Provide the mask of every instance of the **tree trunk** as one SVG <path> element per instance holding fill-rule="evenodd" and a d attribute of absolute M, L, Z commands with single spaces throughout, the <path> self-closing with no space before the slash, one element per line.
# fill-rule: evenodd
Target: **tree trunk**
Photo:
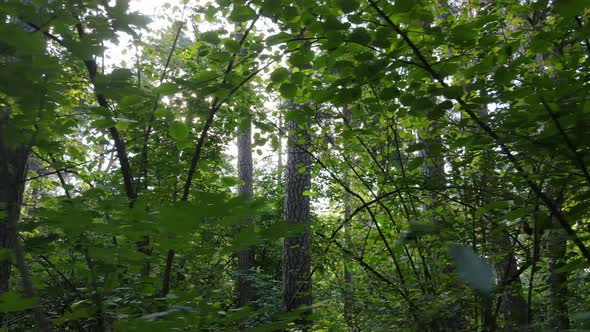
<path fill-rule="evenodd" d="M 278 169 L 281 173 L 284 166 L 283 163 L 283 146 L 282 141 L 283 137 L 281 133 L 281 131 L 283 128 L 283 121 L 282 114 L 279 114 L 278 123 L 279 132 L 278 137 Z"/>
<path fill-rule="evenodd" d="M 353 311 L 354 300 L 353 279 L 351 271 L 349 269 L 349 262 L 346 257 L 344 260 L 343 273 L 344 280 L 343 301 L 343 315 L 347 325 L 351 331 L 355 330 Z M 351 200 L 350 193 L 345 190 L 343 196 L 344 213 L 343 217 L 346 221 L 351 216 Z M 350 220 L 345 226 L 343 230 L 344 234 L 346 248 L 350 250 L 351 243 L 350 230 L 349 231 Z M 352 113 L 348 107 L 344 107 L 343 112 L 344 120 L 350 124 Z M 344 184 L 348 189 L 350 186 L 350 178 L 349 169 L 344 169 Z M 347 160 L 349 159 L 348 146 L 349 144 L 345 141 L 343 145 Z"/>
<path fill-rule="evenodd" d="M 289 134 L 287 152 L 288 156 L 286 172 L 286 177 L 284 211 L 284 222 L 295 225 L 300 225 L 304 228 L 299 235 L 285 238 L 283 248 L 283 302 L 284 310 L 289 311 L 296 309 L 302 306 L 310 306 L 312 303 L 310 267 L 311 266 L 309 225 L 310 221 L 310 198 L 303 193 L 311 187 L 311 176 L 310 172 L 311 160 L 306 151 L 309 145 L 309 137 L 305 134 L 298 134 L 300 127 L 291 119 L 288 123 Z M 304 135 L 304 144 L 298 144 L 299 135 Z M 304 318 L 298 321 L 302 324 L 309 325 L 309 321 Z M 311 314 L 311 309 L 305 311 L 305 315 Z"/>
<path fill-rule="evenodd" d="M 10 109 L 6 106 L 0 115 L 0 221 L 0 248 L 13 250 L 15 245 L 13 235 L 16 232 L 15 228 L 20 217 L 20 210 L 24 188 L 29 152 L 29 148 L 19 143 L 11 142 L 6 132 L 8 118 L 10 114 Z M 0 262 L 0 293 L 8 292 L 11 268 L 11 263 L 9 258 Z"/>
<path fill-rule="evenodd" d="M 526 301 L 522 292 L 522 283 L 519 276 L 504 289 L 501 300 L 501 308 L 506 324 L 504 330 L 509 331 L 525 331 L 528 323 Z M 508 281 L 514 279 L 518 272 L 517 261 L 512 249 L 513 245 L 507 232 L 500 232 L 495 240 L 495 246 L 499 249 L 510 250 L 505 252 L 500 262 L 495 266 L 499 277 L 498 284 L 501 285 Z"/>
<path fill-rule="evenodd" d="M 570 326 L 567 303 L 567 298 L 568 294 L 567 287 L 567 272 L 559 271 L 567 262 L 566 256 L 567 246 L 567 235 L 560 225 L 556 217 L 552 215 L 552 228 L 549 232 L 547 249 L 548 253 L 549 293 L 549 325 L 552 331 L 564 331 L 569 330 Z M 557 203 L 561 205 L 561 199 L 556 199 Z"/>
<path fill-rule="evenodd" d="M 250 202 L 253 196 L 253 168 L 251 138 L 251 118 L 246 118 L 241 127 L 237 143 L 238 151 L 238 176 L 242 183 L 238 188 L 238 195 L 243 197 Z M 238 252 L 238 302 L 239 306 L 243 306 L 256 300 L 256 291 L 253 277 L 253 270 L 255 266 L 255 252 L 253 247 L 249 247 Z M 242 228 L 245 229 L 252 227 L 253 219 L 247 216 L 242 222 Z"/>
<path fill-rule="evenodd" d="M 4 107 L 0 112 L 0 249 L 8 249 L 13 251 L 20 274 L 24 293 L 26 297 L 32 299 L 36 302 L 32 309 L 39 331 L 51 331 L 51 326 L 40 305 L 36 298 L 37 294 L 32 281 L 25 258 L 24 250 L 20 244 L 18 228 L 25 184 L 30 147 L 22 143 L 11 140 L 7 130 L 9 126 L 8 121 L 11 111 L 10 107 Z M 11 266 L 10 259 L 0 262 L 0 294 L 8 291 L 9 287 Z"/>
<path fill-rule="evenodd" d="M 522 283 L 520 277 L 516 277 L 518 269 L 517 260 L 513 250 L 514 246 L 511 240 L 509 230 L 503 228 L 502 224 L 496 223 L 491 223 L 489 231 L 490 237 L 490 241 L 494 249 L 495 253 L 499 258 L 496 262 L 495 267 L 497 275 L 497 284 L 501 286 L 510 280 L 514 279 L 504 289 L 500 299 L 500 306 L 505 322 L 504 330 L 509 331 L 518 331 L 525 330 L 528 324 L 526 304 L 522 289 Z M 497 167 L 492 151 L 488 149 L 483 151 L 483 163 L 482 167 L 483 173 L 480 180 L 480 187 L 483 190 L 487 188 L 488 194 L 482 193 L 482 205 L 491 203 L 494 199 L 495 188 L 500 186 L 499 179 L 494 175 L 494 171 Z M 482 109 L 477 113 L 482 119 L 486 119 L 488 115 L 487 109 Z M 495 330 L 497 322 L 494 320 L 493 325 Z"/>

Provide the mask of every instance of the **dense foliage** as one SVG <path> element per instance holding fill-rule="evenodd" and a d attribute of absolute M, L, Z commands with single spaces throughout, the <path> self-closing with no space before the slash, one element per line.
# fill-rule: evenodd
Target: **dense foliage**
<path fill-rule="evenodd" d="M 141 1 L 58 0 L 50 1 L 0 0 L 0 324 L 5 331 L 223 331 L 228 330 L 399 331 L 557 331 L 590 329 L 590 170 L 590 0 L 229 0 L 163 3 L 154 18 L 140 14 Z"/>

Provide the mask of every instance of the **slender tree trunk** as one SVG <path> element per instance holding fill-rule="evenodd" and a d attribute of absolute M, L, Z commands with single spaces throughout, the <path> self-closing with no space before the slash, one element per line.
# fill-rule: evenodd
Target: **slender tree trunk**
<path fill-rule="evenodd" d="M 423 145 L 423 149 L 420 154 L 423 159 L 422 173 L 424 177 L 424 188 L 427 190 L 440 190 L 440 187 L 444 185 L 445 180 L 444 163 L 444 159 L 441 153 L 436 155 L 433 151 L 435 145 L 440 144 L 441 139 L 437 128 L 441 126 L 437 121 L 433 121 L 426 130 L 418 133 L 418 139 Z M 454 317 L 440 316 L 430 323 L 433 330 L 442 330 L 444 331 L 456 329 L 464 320 L 453 312 Z M 434 191 L 427 195 L 431 199 L 431 203 L 424 206 L 425 213 L 429 216 L 430 210 L 434 209 L 441 204 L 437 195 Z M 440 247 L 436 242 L 434 247 L 430 248 L 433 267 L 440 265 Z M 446 274 L 450 273 L 454 267 L 447 266 L 440 269 L 441 273 Z M 435 214 L 433 214 L 427 218 L 440 222 Z"/>
<path fill-rule="evenodd" d="M 278 137 L 278 168 L 279 172 L 281 172 L 284 166 L 283 165 L 283 144 L 282 140 L 283 136 L 282 136 L 281 132 L 283 128 L 283 119 L 282 114 L 279 114 L 278 123 L 279 132 Z"/>
<path fill-rule="evenodd" d="M 560 271 L 562 267 L 566 265 L 567 261 L 566 255 L 567 249 L 567 235 L 564 230 L 560 227 L 559 223 L 556 217 L 552 215 L 552 229 L 549 231 L 547 249 L 548 254 L 549 292 L 549 325 L 552 331 L 564 331 L 569 330 L 570 326 L 567 303 L 568 290 L 567 289 L 567 272 Z M 561 205 L 562 199 L 555 199 Z"/>
<path fill-rule="evenodd" d="M 239 133 L 237 142 L 238 154 L 238 176 L 242 183 L 238 187 L 238 196 L 245 198 L 249 203 L 253 198 L 253 171 L 252 148 L 252 121 L 250 111 L 246 110 L 245 117 L 238 129 Z M 254 275 L 255 261 L 255 250 L 253 246 L 240 250 L 237 255 L 238 261 L 238 278 L 237 282 L 238 294 L 238 306 L 244 306 L 256 300 L 256 291 Z M 253 227 L 254 221 L 252 217 L 247 217 L 242 220 L 241 229 L 246 230 Z M 244 37 L 241 23 L 236 23 L 237 30 L 235 38 L 238 42 Z M 247 50 L 241 47 L 240 54 L 244 56 L 247 54 Z"/>
<path fill-rule="evenodd" d="M 310 198 L 303 193 L 311 187 L 311 176 L 310 172 L 311 160 L 306 151 L 309 145 L 309 138 L 306 133 L 299 133 L 300 129 L 294 121 L 290 120 L 287 125 L 289 132 L 287 152 L 288 156 L 286 172 L 286 177 L 284 211 L 284 221 L 290 224 L 303 226 L 303 231 L 298 235 L 285 238 L 283 248 L 283 305 L 285 311 L 290 311 L 303 306 L 310 306 L 312 302 L 310 269 L 311 263 L 309 222 L 310 224 Z M 305 144 L 298 144 L 300 135 L 304 136 Z M 311 323 L 301 318 L 300 323 L 304 325 Z M 311 314 L 311 308 L 305 312 L 305 315 Z"/>
<path fill-rule="evenodd" d="M 238 137 L 238 176 L 242 183 L 238 188 L 238 195 L 243 197 L 250 202 L 253 196 L 253 168 L 251 138 L 251 119 L 247 117 L 240 128 L 240 134 Z M 243 306 L 256 300 L 256 292 L 254 280 L 253 270 L 255 266 L 255 252 L 253 247 L 249 247 L 238 252 L 238 302 L 239 306 Z M 253 221 L 252 217 L 247 217 L 242 222 L 242 228 L 245 229 L 252 227 Z"/>
<path fill-rule="evenodd" d="M 354 331 L 355 327 L 353 314 L 354 298 L 353 277 L 351 272 L 349 269 L 349 263 L 346 257 L 344 261 L 343 274 L 344 280 L 343 313 L 346 323 L 351 331 Z M 345 190 L 343 195 L 344 213 L 343 218 L 346 220 L 351 216 L 351 200 L 350 193 Z M 350 250 L 351 240 L 349 226 L 350 222 L 344 227 L 345 247 Z M 351 117 L 351 110 L 346 106 L 343 110 L 343 114 L 346 122 L 350 123 Z M 350 177 L 348 169 L 344 169 L 344 183 L 346 187 L 350 188 Z M 344 142 L 344 150 L 347 151 L 348 146 L 347 142 Z M 348 153 L 344 152 L 347 154 L 346 158 L 349 158 Z"/>

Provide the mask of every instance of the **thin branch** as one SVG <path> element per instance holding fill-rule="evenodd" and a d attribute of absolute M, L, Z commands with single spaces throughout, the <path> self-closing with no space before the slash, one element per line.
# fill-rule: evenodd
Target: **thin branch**
<path fill-rule="evenodd" d="M 166 264 L 165 267 L 162 285 L 161 296 L 161 297 L 165 297 L 168 295 L 170 288 L 170 283 L 172 271 L 172 265 L 174 258 L 175 254 L 174 250 L 170 249 L 167 254 Z"/>
<path fill-rule="evenodd" d="M 187 201 L 190 191 L 191 182 L 198 163 L 200 159 L 205 140 L 208 136 L 208 132 L 213 122 L 215 115 L 222 106 L 243 86 L 259 73 L 276 61 L 272 60 L 264 66 L 251 73 L 235 87 L 231 90 L 227 97 L 218 103 L 217 100 L 214 100 L 214 105 L 210 108 L 208 117 L 200 134 L 187 176 L 181 201 Z"/>
<path fill-rule="evenodd" d="M 220 103 L 218 95 L 215 97 L 209 110 L 209 114 L 199 137 L 192 159 L 183 191 L 182 201 L 187 201 L 190 192 L 190 188 L 193 176 L 201 156 L 203 146 L 208 135 L 208 132 L 213 122 L 216 113 L 221 107 L 226 102 L 244 85 L 260 72 L 274 62 L 276 60 L 272 60 L 266 65 L 253 72 L 232 89 L 228 95 Z M 222 82 L 225 83 L 229 74 L 231 73 L 234 68 L 234 62 L 244 43 L 260 16 L 259 14 L 256 17 L 244 32 L 239 42 L 238 51 L 233 53 L 224 72 Z"/>
<path fill-rule="evenodd" d="M 137 196 L 133 183 L 133 177 L 129 160 L 125 141 L 122 138 L 117 128 L 113 126 L 108 129 L 114 142 L 118 157 L 124 182 L 125 190 L 127 197 L 130 201 L 130 205 L 132 206 Z M 109 104 L 105 96 L 97 91 L 96 90 L 97 65 L 94 59 L 83 60 L 88 72 L 91 83 L 94 85 L 94 91 L 99 104 L 101 106 L 112 112 L 113 110 Z M 85 33 L 81 23 L 76 23 L 76 29 L 81 39 L 85 38 Z"/>
<path fill-rule="evenodd" d="M 566 144 L 568 148 L 572 153 L 581 170 L 589 184 L 590 184 L 590 175 L 584 161 L 583 156 L 580 155 L 577 150 L 573 143 L 561 125 L 556 115 L 551 108 L 547 103 L 543 97 L 541 97 L 541 102 L 551 118 L 559 132 L 563 137 Z"/>
<path fill-rule="evenodd" d="M 492 138 L 498 145 L 508 160 L 533 191 L 540 197 L 543 202 L 557 218 L 561 226 L 576 245 L 586 260 L 590 263 L 590 252 L 583 242 L 572 228 L 567 218 L 560 210 L 555 202 L 532 180 L 528 173 L 515 156 L 512 151 L 489 125 L 483 121 L 461 97 L 454 98 L 460 104 L 462 108 L 476 124 L 484 130 L 486 134 Z M 367 0 L 377 12 L 410 47 L 415 55 L 423 64 L 426 71 L 443 87 L 449 87 L 441 75 L 436 72 L 425 57 L 404 31 L 400 29 L 373 0 Z"/>
<path fill-rule="evenodd" d="M 155 120 L 155 113 L 159 103 L 160 97 L 160 93 L 157 93 L 154 98 L 152 109 L 151 109 L 147 127 L 146 127 L 143 138 L 143 144 L 141 152 L 141 157 L 140 161 L 139 172 L 137 182 L 137 187 L 136 191 L 139 192 L 142 179 L 147 186 L 146 177 L 147 179 L 148 145 L 149 137 L 151 134 L 153 123 Z M 162 72 L 159 81 L 161 85 L 166 77 L 167 70 L 174 52 L 176 49 L 178 40 L 183 27 L 184 27 L 184 22 L 178 22 L 178 26 L 172 46 L 168 54 L 163 71 Z"/>
<path fill-rule="evenodd" d="M 26 182 L 38 179 L 44 177 L 56 174 L 60 172 L 64 172 L 68 173 L 79 174 L 75 171 L 73 171 L 66 167 L 53 171 L 48 172 L 27 178 L 21 181 L 22 182 Z"/>

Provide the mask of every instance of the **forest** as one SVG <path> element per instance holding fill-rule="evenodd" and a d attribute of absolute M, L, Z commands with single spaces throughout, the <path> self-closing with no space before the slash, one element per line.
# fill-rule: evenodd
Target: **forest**
<path fill-rule="evenodd" d="M 590 331 L 590 0 L 167 0 L 0 0 L 0 331 L 486 331 Z"/>

